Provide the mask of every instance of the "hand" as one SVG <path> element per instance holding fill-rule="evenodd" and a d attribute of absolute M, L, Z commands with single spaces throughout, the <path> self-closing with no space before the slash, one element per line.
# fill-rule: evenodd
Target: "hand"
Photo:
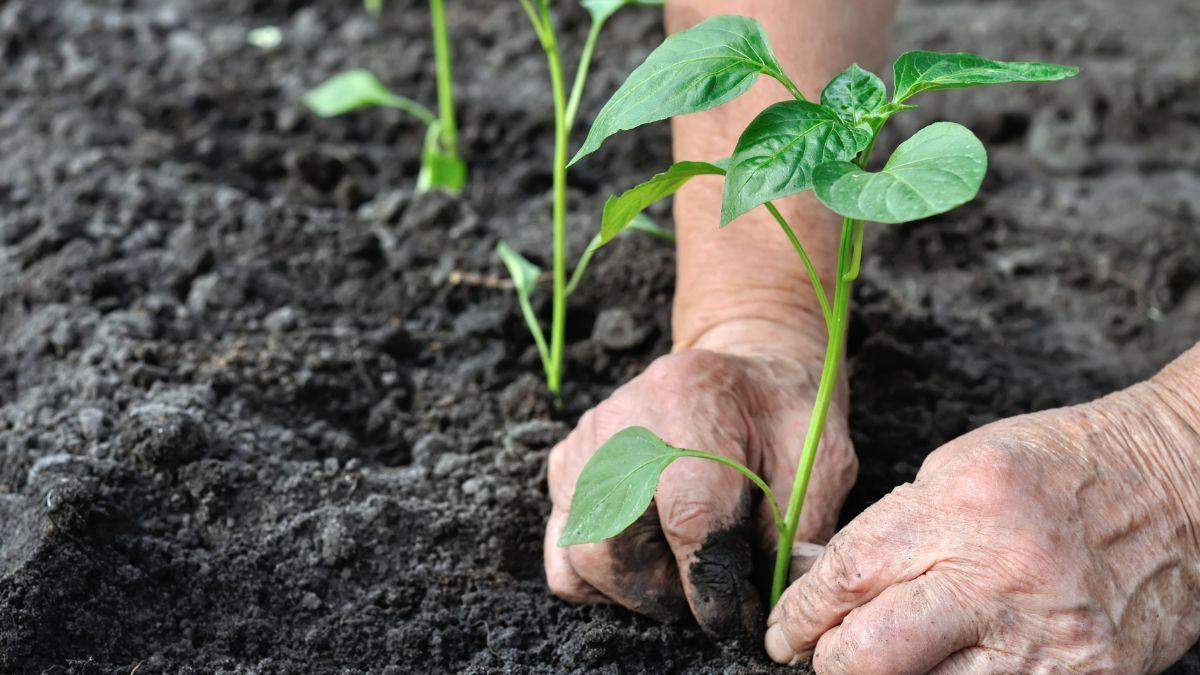
<path fill-rule="evenodd" d="M 928 456 L 914 483 L 901 486 L 866 511 L 835 536 L 811 569 L 788 589 L 770 618 L 765 647 L 774 660 L 788 663 L 813 653 L 813 666 L 820 675 L 885 673 L 1154 672 L 1175 662 L 1200 635 L 1200 551 L 1195 517 L 1198 500 L 1195 463 L 1200 454 L 1200 438 L 1150 385 L 1145 384 L 1086 405 L 1023 416 L 989 425 L 950 443 Z"/>
<path fill-rule="evenodd" d="M 576 479 L 590 456 L 614 433 L 633 424 L 648 427 L 672 445 L 726 454 L 755 470 L 786 504 L 819 378 L 823 345 L 818 338 L 776 334 L 780 327 L 762 324 L 730 326 L 707 333 L 690 349 L 662 357 L 580 420 L 578 427 L 550 453 L 548 481 L 553 505 L 545 537 L 545 564 L 549 588 L 559 597 L 574 602 L 613 602 L 664 621 L 693 615 L 707 633 L 718 636 L 759 634 L 765 611 L 751 577 L 754 549 L 773 553 L 778 537 L 769 505 L 741 474 L 710 461 L 691 458 L 676 461 L 663 474 L 653 503 L 645 516 L 618 537 L 601 543 L 559 548 L 555 545 L 565 526 Z M 844 386 L 841 400 L 832 406 L 796 540 L 825 542 L 835 529 L 838 511 L 856 475 L 857 464 L 847 432 Z"/>

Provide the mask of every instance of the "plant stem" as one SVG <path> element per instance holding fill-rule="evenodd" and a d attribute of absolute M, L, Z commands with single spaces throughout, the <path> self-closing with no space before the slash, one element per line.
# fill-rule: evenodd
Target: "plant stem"
<path fill-rule="evenodd" d="M 811 416 L 792 489 L 777 552 L 771 596 L 771 606 L 775 605 L 787 584 L 792 547 L 809 481 L 830 405 L 837 386 L 839 370 L 848 322 L 850 294 L 852 283 L 846 274 L 851 261 L 856 221 L 846 218 L 843 223 L 839 252 L 832 313 L 833 321 L 830 328 L 823 368 Z"/>
<path fill-rule="evenodd" d="M 772 508 L 777 530 L 782 532 L 785 522 L 775 495 L 771 489 L 757 474 L 747 467 L 733 459 L 713 453 L 704 451 L 678 448 L 683 456 L 711 460 L 734 469 L 746 477 L 764 492 Z"/>
<path fill-rule="evenodd" d="M 789 239 L 793 247 L 801 258 L 814 289 L 820 305 L 828 334 L 833 322 L 833 317 L 823 284 L 811 260 L 792 229 L 774 204 L 768 201 L 764 204 L 779 224 Z"/>
<path fill-rule="evenodd" d="M 566 125 L 569 131 L 573 126 L 579 107 L 596 43 L 603 26 L 603 22 L 592 22 L 581 53 L 565 115 Z"/>
<path fill-rule="evenodd" d="M 807 101 L 806 97 L 802 93 L 797 86 L 783 70 L 766 70 L 766 74 L 776 78 L 789 92 L 796 100 L 803 101 Z"/>
<path fill-rule="evenodd" d="M 589 246 L 581 256 L 573 270 L 572 274 L 567 284 L 565 292 L 568 297 L 575 291 L 582 279 L 583 275 L 595 252 L 596 251 Z"/>
<path fill-rule="evenodd" d="M 561 391 L 564 361 L 566 310 L 566 238 L 567 156 L 570 132 L 567 116 L 567 100 L 561 59 L 555 35 L 548 15 L 544 11 L 543 18 L 545 39 L 544 44 L 549 70 L 554 103 L 555 143 L 553 162 L 553 288 L 550 351 L 550 367 L 547 371 L 547 386 L 557 399 Z"/>
<path fill-rule="evenodd" d="M 865 222 L 844 217 L 839 247 L 832 316 L 821 377 L 785 517 L 785 523 L 777 551 L 770 601 L 772 607 L 777 603 L 787 584 L 793 546 L 805 497 L 828 412 L 837 384 L 837 376 L 844 349 L 848 323 L 852 285 L 860 271 Z M 870 141 L 854 162 L 861 168 L 867 165 L 883 123 L 873 130 Z M 807 268 L 812 264 L 801 254 Z"/>
<path fill-rule="evenodd" d="M 856 221 L 851 258 L 850 266 L 846 273 L 847 280 L 852 281 L 856 280 L 860 274 L 865 226 L 864 221 Z"/>
<path fill-rule="evenodd" d="M 452 70 L 447 27 L 443 0 L 430 0 L 430 8 L 436 66 L 437 92 L 440 126 L 440 138 L 443 151 L 453 156 L 457 156 L 457 131 L 455 117 Z"/>

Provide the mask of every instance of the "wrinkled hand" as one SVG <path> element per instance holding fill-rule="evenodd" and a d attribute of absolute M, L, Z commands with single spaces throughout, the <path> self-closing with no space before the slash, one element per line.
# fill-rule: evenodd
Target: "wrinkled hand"
<path fill-rule="evenodd" d="M 754 551 L 774 552 L 778 537 L 769 505 L 743 476 L 714 462 L 692 458 L 675 461 L 663 474 L 654 501 L 646 515 L 618 537 L 599 543 L 560 548 L 555 545 L 566 523 L 575 482 L 588 458 L 615 432 L 632 425 L 645 426 L 673 445 L 722 453 L 751 467 L 773 488 L 782 504 L 788 499 L 820 372 L 820 344 L 808 355 L 783 354 L 771 346 L 726 345 L 702 341 L 693 349 L 664 356 L 594 409 L 585 414 L 574 431 L 550 453 L 548 481 L 553 505 L 545 537 L 545 566 L 549 588 L 561 598 L 575 602 L 612 602 L 665 621 L 693 615 L 707 633 L 719 636 L 759 634 L 765 612 L 752 578 Z M 796 540 L 825 542 L 835 529 L 838 511 L 856 475 L 857 462 L 847 434 L 845 395 L 832 407 Z"/>
<path fill-rule="evenodd" d="M 1200 553 L 1196 527 L 1197 484 L 1192 463 L 1200 454 L 1200 438 L 1145 384 L 1092 403 L 998 422 L 951 442 L 928 457 L 914 483 L 900 487 L 858 517 L 832 539 L 811 570 L 788 589 L 770 618 L 766 646 L 773 659 L 786 663 L 812 654 L 819 674 L 1151 672 L 1165 668 L 1179 658 L 1200 634 Z"/>

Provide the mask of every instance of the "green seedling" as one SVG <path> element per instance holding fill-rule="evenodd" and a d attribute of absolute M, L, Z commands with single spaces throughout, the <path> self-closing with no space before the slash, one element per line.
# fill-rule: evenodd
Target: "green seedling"
<path fill-rule="evenodd" d="M 784 590 L 796 531 L 844 349 L 852 284 L 859 274 L 865 222 L 902 223 L 943 213 L 972 200 L 984 177 L 988 158 L 982 144 L 966 127 L 950 122 L 934 122 L 900 144 L 878 172 L 866 168 L 881 128 L 893 116 L 913 107 L 906 102 L 921 92 L 1014 82 L 1048 82 L 1073 76 L 1079 71 L 1073 67 L 1031 62 L 997 62 L 966 53 L 907 52 L 894 62 L 894 92 L 889 100 L 881 78 L 853 64 L 824 87 L 819 102 L 807 101 L 776 61 L 762 27 L 750 18 L 721 15 L 666 39 L 629 78 L 602 109 L 574 161 L 596 150 L 612 134 L 654 121 L 712 108 L 745 93 L 762 73 L 779 80 L 795 98 L 764 109 L 744 130 L 730 158 L 716 162 L 681 162 L 605 203 L 599 243 L 610 241 L 646 206 L 671 194 L 694 176 L 710 174 L 725 176 L 721 218 L 722 226 L 759 205 L 768 210 L 796 250 L 822 307 L 828 335 L 822 373 L 786 510 L 782 511 L 772 490 L 749 468 L 715 453 L 671 446 L 647 429 L 632 426 L 613 435 L 586 464 L 577 482 L 566 528 L 557 545 L 566 546 L 599 541 L 622 532 L 649 507 L 663 469 L 679 458 L 700 458 L 719 462 L 742 473 L 763 491 L 772 506 L 779 538 L 770 599 L 773 606 Z M 811 189 L 823 204 L 844 218 L 831 303 L 812 263 L 795 233 L 771 201 Z"/>
<path fill-rule="evenodd" d="M 568 279 L 566 257 L 567 171 L 568 146 L 584 90 L 593 53 L 604 25 L 618 10 L 627 5 L 662 6 L 664 0 L 579 0 L 590 16 L 591 22 L 568 96 L 559 42 L 550 10 L 551 0 L 520 0 L 547 59 L 554 107 L 554 149 L 552 179 L 552 299 L 550 339 L 546 339 L 539 321 L 533 310 L 530 296 L 542 271 L 504 242 L 498 243 L 497 252 L 512 276 L 521 311 L 538 349 L 549 390 L 556 397 L 560 394 L 563 380 L 567 299 L 576 288 L 596 249 L 600 246 L 599 235 L 587 247 Z M 639 212 L 631 214 L 626 227 L 673 241 L 675 236 Z"/>
<path fill-rule="evenodd" d="M 396 108 L 414 116 L 427 126 L 421 157 L 421 167 L 417 181 L 418 192 L 440 189 L 458 193 L 466 183 L 467 169 L 458 152 L 451 59 L 443 0 L 429 0 L 436 67 L 438 110 L 437 115 L 416 100 L 390 92 L 369 70 L 355 69 L 333 76 L 305 95 L 305 103 L 318 116 L 331 117 L 370 107 Z M 381 0 L 364 0 L 364 6 L 369 13 L 378 14 L 381 8 Z"/>

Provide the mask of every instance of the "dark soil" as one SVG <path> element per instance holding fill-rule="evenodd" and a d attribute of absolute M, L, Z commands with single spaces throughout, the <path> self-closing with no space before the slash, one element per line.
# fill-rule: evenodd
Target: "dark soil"
<path fill-rule="evenodd" d="M 673 255 L 668 246 L 625 239 L 600 255 L 572 306 L 566 410 L 552 412 L 511 293 L 475 281 L 503 273 L 492 248 L 499 237 L 543 263 L 548 253 L 549 105 L 543 62 L 516 1 L 451 1 L 466 154 L 474 178 L 462 198 L 411 195 L 422 129 L 392 110 L 315 121 L 298 103 L 306 88 L 346 66 L 368 66 L 395 88 L 430 102 L 433 91 L 424 2 L 389 0 L 378 24 L 352 0 L 0 0 L 0 672 L 146 673 L 451 672 L 758 672 L 772 669 L 756 644 L 710 644 L 693 626 L 663 626 L 615 608 L 568 606 L 547 594 L 541 563 L 545 454 L 579 414 L 668 348 Z M 1200 48 L 1193 0 L 912 1 L 903 8 L 895 47 L 973 50 L 997 57 L 1036 57 L 1082 66 L 1084 76 L 1055 86 L 1002 88 L 928 97 L 901 125 L 907 132 L 938 116 L 968 124 L 990 147 L 991 171 L 980 200 L 946 218 L 871 230 L 850 344 L 854 435 L 863 466 L 846 518 L 913 475 L 928 450 L 998 417 L 1089 399 L 1146 376 L 1194 341 L 1200 320 Z M 666 165 L 668 130 L 660 125 L 616 138 L 574 172 L 572 246 L 583 248 L 605 196 Z M 610 26 L 584 107 L 590 115 L 662 35 L 655 11 L 627 9 Z M 246 44 L 248 28 L 279 25 L 284 43 L 270 52 Z M 578 44 L 583 15 L 571 7 L 562 18 L 567 43 Z M 641 336 L 620 332 L 630 319 L 649 329 Z M 1195 651 L 1175 671 L 1200 672 Z"/>

